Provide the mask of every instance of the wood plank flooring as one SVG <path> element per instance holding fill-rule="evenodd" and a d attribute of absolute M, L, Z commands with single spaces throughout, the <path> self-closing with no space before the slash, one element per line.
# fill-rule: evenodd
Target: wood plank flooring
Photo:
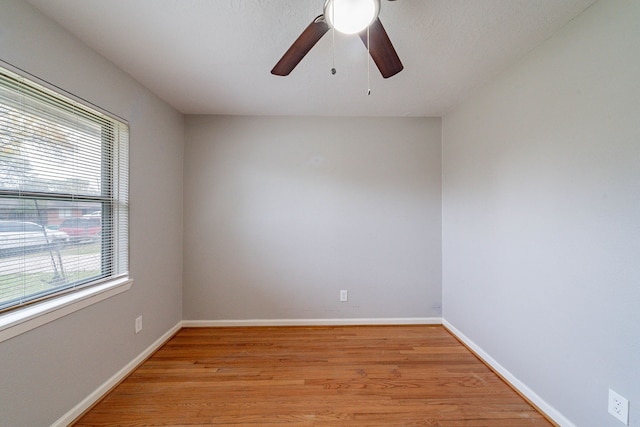
<path fill-rule="evenodd" d="M 339 327 L 185 328 L 178 333 L 101 401 L 76 422 L 75 426 L 190 426 L 220 425 L 277 426 L 485 426 L 497 427 L 550 426 L 549 422 L 463 346 L 441 326 L 347 326 Z"/>

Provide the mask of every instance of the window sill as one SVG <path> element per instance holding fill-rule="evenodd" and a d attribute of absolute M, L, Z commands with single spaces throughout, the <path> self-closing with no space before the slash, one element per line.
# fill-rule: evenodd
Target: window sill
<path fill-rule="evenodd" d="M 133 282 L 132 278 L 121 278 L 115 280 L 43 302 L 14 311 L 0 316 L 0 342 L 2 342 L 89 306 L 129 290 Z"/>

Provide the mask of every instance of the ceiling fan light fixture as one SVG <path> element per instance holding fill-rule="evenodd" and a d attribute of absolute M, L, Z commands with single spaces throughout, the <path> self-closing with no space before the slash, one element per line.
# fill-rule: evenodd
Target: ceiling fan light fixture
<path fill-rule="evenodd" d="M 349 34 L 355 34 L 360 32 L 367 28 L 378 16 L 380 8 L 380 0 L 326 0 L 324 7 L 324 16 L 328 24 L 336 30 L 342 33 Z"/>

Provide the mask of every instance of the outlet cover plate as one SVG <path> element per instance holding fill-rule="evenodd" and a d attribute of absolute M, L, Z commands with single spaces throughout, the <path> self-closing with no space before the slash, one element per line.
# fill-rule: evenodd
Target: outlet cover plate
<path fill-rule="evenodd" d="M 340 293 L 340 301 L 343 302 L 347 302 L 348 300 L 348 291 L 346 290 L 341 290 Z"/>
<path fill-rule="evenodd" d="M 628 425 L 629 409 L 629 401 L 625 398 L 621 396 L 613 390 L 609 389 L 608 412 L 626 425 Z"/>
<path fill-rule="evenodd" d="M 142 316 L 138 316 L 135 320 L 135 333 L 138 334 L 142 329 Z"/>

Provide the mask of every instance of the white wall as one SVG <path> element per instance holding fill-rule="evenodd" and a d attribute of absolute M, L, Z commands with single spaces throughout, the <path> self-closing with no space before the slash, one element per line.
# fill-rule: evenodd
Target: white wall
<path fill-rule="evenodd" d="M 572 422 L 580 426 L 617 426 L 622 424 L 607 413 L 607 395 L 609 387 L 631 400 L 631 425 L 640 426 L 640 53 L 640 1 L 609 0 L 598 2 L 526 58 L 443 119 L 443 311 L 446 319 Z"/>
<path fill-rule="evenodd" d="M 27 2 L 16 0 L 1 0 L 0 5 L 0 59 L 8 62 L 128 120 L 131 128 L 130 143 L 131 168 L 130 177 L 130 270 L 135 282 L 129 291 L 24 334 L 0 343 L 0 426 L 46 426 L 55 421 L 78 403 L 181 320 L 182 230 L 182 173 L 183 117 L 155 96 L 30 6 Z M 134 318 L 140 314 L 144 315 L 144 330 L 138 335 L 134 335 Z"/>
<path fill-rule="evenodd" d="M 441 313 L 441 220 L 440 119 L 217 117 L 198 116 L 186 118 L 185 155 L 185 204 L 184 317 L 190 320 L 396 318 L 439 317 Z M 339 289 L 349 290 L 349 302 L 339 303 Z"/>

